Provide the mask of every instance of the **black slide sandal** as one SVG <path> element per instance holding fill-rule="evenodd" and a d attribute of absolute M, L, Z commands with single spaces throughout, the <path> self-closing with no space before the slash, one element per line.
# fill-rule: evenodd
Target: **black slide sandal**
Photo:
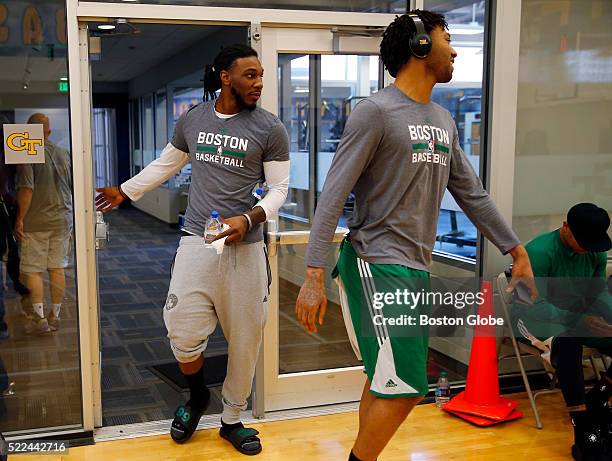
<path fill-rule="evenodd" d="M 195 431 L 203 413 L 204 413 L 205 408 L 198 412 L 194 412 L 189 402 L 184 405 L 182 405 L 177 408 L 174 419 L 172 423 L 170 433 L 173 440 L 177 443 L 181 444 L 189 440 Z"/>
<path fill-rule="evenodd" d="M 255 429 L 242 427 L 237 427 L 228 432 L 227 433 L 222 426 L 220 430 L 220 436 L 228 441 L 241 453 L 247 455 L 258 455 L 262 450 L 261 441 L 256 435 L 260 433 Z"/>

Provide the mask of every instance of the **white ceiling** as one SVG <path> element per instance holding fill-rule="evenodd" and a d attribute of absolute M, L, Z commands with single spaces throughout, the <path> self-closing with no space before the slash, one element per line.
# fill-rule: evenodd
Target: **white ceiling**
<path fill-rule="evenodd" d="M 219 30 L 221 26 L 204 26 L 161 24 L 133 24 L 141 32 L 129 35 L 106 35 L 101 37 L 102 51 L 99 61 L 92 61 L 92 78 L 94 82 L 126 82 L 144 73 L 178 53 L 192 46 L 197 46 L 209 35 Z M 97 35 L 97 24 L 91 22 L 90 29 L 92 35 Z M 130 31 L 129 27 L 125 25 L 119 25 L 118 31 Z"/>

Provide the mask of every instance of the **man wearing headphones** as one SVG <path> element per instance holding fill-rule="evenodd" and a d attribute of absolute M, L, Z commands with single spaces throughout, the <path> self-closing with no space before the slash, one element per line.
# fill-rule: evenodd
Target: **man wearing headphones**
<path fill-rule="evenodd" d="M 526 282 L 534 298 L 537 294 L 527 253 L 490 198 L 460 147 L 457 129 L 449 112 L 430 100 L 434 84 L 451 81 L 456 51 L 451 47 L 447 23 L 441 14 L 416 10 L 394 20 L 385 31 L 381 45 L 381 59 L 396 82 L 359 103 L 348 120 L 318 203 L 307 252 L 307 274 L 296 304 L 296 315 L 309 332 L 317 332 L 316 322 L 322 325 L 327 305 L 324 289 L 324 271 L 328 250 L 347 195 L 352 191 L 355 195 L 355 209 L 348 222 L 350 234 L 342 243 L 335 274 L 341 288 L 342 306 L 350 339 L 362 357 L 367 378 L 360 404 L 358 435 L 348 461 L 374 461 L 413 408 L 429 390 L 426 371 L 429 331 L 419 326 L 396 327 L 376 321 L 392 312 L 412 313 L 405 307 L 390 303 L 382 307 L 372 302 L 378 293 L 394 293 L 398 288 L 418 292 L 429 287 L 429 269 L 441 202 L 447 188 L 478 229 L 505 254 L 510 253 L 513 258 L 513 277 L 510 290 L 520 281 Z M 412 306 L 416 318 L 427 311 L 427 305 Z"/>

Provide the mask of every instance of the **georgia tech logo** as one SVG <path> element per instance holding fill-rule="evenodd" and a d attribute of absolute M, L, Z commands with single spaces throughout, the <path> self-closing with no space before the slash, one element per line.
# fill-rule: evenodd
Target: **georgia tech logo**
<path fill-rule="evenodd" d="M 8 148 L 14 151 L 22 151 L 26 150 L 28 155 L 37 155 L 36 147 L 43 145 L 43 139 L 29 139 L 29 133 L 25 132 L 21 133 L 17 132 L 12 134 L 7 137 L 7 144 Z"/>

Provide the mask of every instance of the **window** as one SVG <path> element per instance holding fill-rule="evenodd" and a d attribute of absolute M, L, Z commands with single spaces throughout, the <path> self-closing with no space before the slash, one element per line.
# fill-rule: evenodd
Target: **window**
<path fill-rule="evenodd" d="M 69 116 L 68 69 L 65 2 L 26 2 L 7 0 L 0 4 L 2 47 L 0 66 L 3 70 L 0 79 L 0 127 L 4 133 L 10 129 L 7 124 L 26 124 L 36 114 L 26 132 L 32 140 L 45 125 L 51 131 L 48 137 L 43 136 L 46 162 L 22 167 L 16 172 L 16 165 L 5 164 L 5 150 L 1 147 L 2 191 L 4 219 L 8 224 L 18 205 L 15 186 L 29 188 L 32 192 L 31 201 L 24 219 L 24 244 L 38 240 L 37 246 L 26 253 L 23 246 L 19 260 L 17 245 L 12 238 L 5 239 L 6 264 L 0 263 L 0 278 L 5 269 L 6 284 L 0 284 L 0 431 L 14 435 L 50 432 L 51 428 L 75 433 L 82 429 L 82 407 L 78 309 L 79 301 L 75 285 L 76 275 L 74 256 L 71 132 Z M 23 284 L 32 291 L 37 287 L 43 288 L 40 300 L 46 299 L 42 312 L 33 306 L 31 295 L 22 297 L 13 289 L 15 282 Z M 50 294 L 63 301 L 59 310 L 49 303 Z M 17 159 L 22 165 L 27 162 L 26 153 L 22 150 Z M 9 269 L 16 264 L 21 273 Z"/>
<path fill-rule="evenodd" d="M 586 2 L 570 0 L 561 5 L 553 0 L 523 0 L 522 9 L 517 118 L 516 123 L 516 143 L 513 226 L 522 241 L 528 241 L 542 233 L 554 230 L 562 225 L 569 208 L 578 202 L 592 202 L 612 213 L 612 78 L 612 57 L 610 53 L 612 38 L 612 4 L 608 2 Z"/>
<path fill-rule="evenodd" d="M 461 147 L 477 174 L 480 170 L 482 155 L 484 155 L 482 98 L 483 80 L 484 54 L 485 12 L 488 2 L 465 0 L 453 2 L 452 10 L 448 10 L 448 2 L 437 0 L 424 0 L 424 9 L 438 12 L 444 14 L 448 23 L 453 47 L 458 54 L 454 66 L 453 78 L 449 83 L 435 85 L 431 99 L 449 110 L 456 123 Z M 448 190 L 443 199 L 437 229 L 436 243 L 433 252 L 439 256 L 460 257 L 475 261 L 478 237 L 477 230 L 460 208 Z"/>
<path fill-rule="evenodd" d="M 345 124 L 351 111 L 359 101 L 369 96 L 380 88 L 380 64 L 378 56 L 358 55 L 303 55 L 279 54 L 279 114 L 290 136 L 290 154 L 291 166 L 288 198 L 280 213 L 280 229 L 308 229 L 315 211 L 316 201 L 323 188 L 324 182 L 344 129 Z M 351 193 L 346 201 L 339 225 L 346 228 L 346 221 L 353 208 L 353 198 Z"/>
<path fill-rule="evenodd" d="M 167 115 L 167 109 L 166 90 L 161 90 L 156 92 L 155 96 L 156 100 L 155 111 L 155 158 L 158 158 L 168 142 Z"/>

